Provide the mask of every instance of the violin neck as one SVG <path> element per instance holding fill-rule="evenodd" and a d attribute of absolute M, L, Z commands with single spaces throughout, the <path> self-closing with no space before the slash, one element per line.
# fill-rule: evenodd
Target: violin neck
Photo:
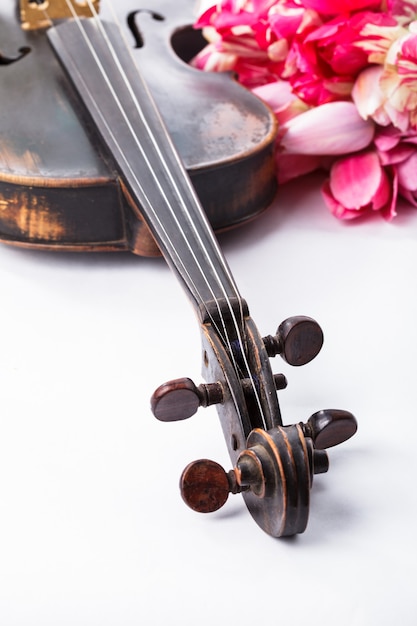
<path fill-rule="evenodd" d="M 91 20 L 71 20 L 51 29 L 48 34 L 52 46 L 84 103 L 113 159 L 121 178 L 136 206 L 147 223 L 165 258 L 184 287 L 203 320 L 213 301 L 219 302 L 225 300 L 242 305 L 236 286 L 197 197 L 150 94 L 137 69 L 117 25 Z"/>

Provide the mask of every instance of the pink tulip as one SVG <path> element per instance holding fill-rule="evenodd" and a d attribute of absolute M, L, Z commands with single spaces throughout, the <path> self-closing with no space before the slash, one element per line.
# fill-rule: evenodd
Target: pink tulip
<path fill-rule="evenodd" d="M 397 195 L 397 177 L 395 171 L 382 167 L 376 151 L 366 151 L 337 160 L 330 169 L 330 180 L 325 183 L 322 190 L 324 198 L 331 212 L 338 218 L 349 220 L 354 219 L 373 211 L 380 211 L 387 220 L 391 219 L 396 215 L 395 206 Z"/>
<path fill-rule="evenodd" d="M 307 8 L 311 8 L 324 15 L 336 15 L 352 13 L 352 12 L 364 10 L 377 10 L 381 8 L 381 0 L 302 0 L 302 4 Z"/>
<path fill-rule="evenodd" d="M 391 166 L 396 172 L 398 179 L 398 193 L 414 206 L 417 206 L 417 131 L 411 131 L 403 134 L 396 128 L 392 126 L 378 132 L 375 138 L 375 145 L 378 151 L 380 162 L 385 166 Z"/>
<path fill-rule="evenodd" d="M 399 192 L 403 198 L 404 198 L 414 206 L 417 207 L 417 154 L 414 150 L 408 158 L 398 165 L 397 169 L 398 175 Z"/>
<path fill-rule="evenodd" d="M 283 134 L 280 145 L 283 152 L 291 154 L 316 155 L 340 155 L 361 150 L 370 144 L 374 135 L 374 123 L 370 120 L 363 120 L 358 113 L 353 103 L 344 101 L 328 103 L 309 110 L 289 120 L 282 128 Z"/>
<path fill-rule="evenodd" d="M 315 155 L 306 155 L 282 154 L 277 152 L 276 158 L 278 183 L 283 184 L 307 174 L 326 167 L 326 165 L 322 157 Z"/>
<path fill-rule="evenodd" d="M 280 125 L 284 127 L 284 124 L 294 117 L 308 110 L 307 105 L 293 94 L 290 84 L 286 81 L 279 80 L 267 84 L 256 87 L 252 89 L 253 93 L 266 102 L 273 111 Z"/>
<path fill-rule="evenodd" d="M 341 155 L 363 149 L 371 143 L 374 135 L 374 125 L 372 121 L 364 121 L 358 114 L 354 105 L 349 102 L 333 102 L 311 109 L 292 118 L 282 125 L 281 132 L 282 137 L 277 152 L 277 169 L 279 182 L 283 183 L 320 168 L 327 168 L 335 156 Z"/>
<path fill-rule="evenodd" d="M 203 12 L 195 26 L 203 29 L 209 43 L 193 62 L 198 68 L 219 71 L 233 71 L 241 82 L 269 104 L 278 119 L 279 129 L 276 155 L 279 181 L 284 182 L 319 168 L 327 169 L 331 175 L 323 187 L 325 201 L 334 215 L 343 219 L 352 219 L 368 213 L 379 212 L 388 220 L 396 215 L 395 204 L 399 194 L 417 208 L 417 0 L 220 0 Z M 203 0 L 206 7 L 215 0 Z"/>

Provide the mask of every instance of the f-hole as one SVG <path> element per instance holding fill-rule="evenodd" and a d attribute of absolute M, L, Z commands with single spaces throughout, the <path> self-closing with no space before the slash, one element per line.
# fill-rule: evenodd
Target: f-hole
<path fill-rule="evenodd" d="M 145 9 L 141 9 L 129 13 L 127 19 L 127 23 L 130 30 L 133 36 L 135 43 L 135 48 L 142 48 L 144 45 L 144 40 L 142 35 L 138 27 L 135 19 L 137 14 L 142 13 L 147 13 L 153 19 L 157 21 L 164 21 L 165 18 L 160 14 L 154 11 Z"/>
<path fill-rule="evenodd" d="M 21 60 L 22 59 L 28 54 L 31 52 L 31 48 L 26 46 L 19 48 L 18 51 L 19 52 L 18 56 L 13 57 L 9 57 L 4 55 L 0 52 L 0 66 L 4 66 L 9 65 Z"/>
<path fill-rule="evenodd" d="M 174 51 L 179 58 L 187 64 L 207 43 L 202 34 L 201 30 L 196 30 L 190 25 L 179 29 L 172 34 L 171 40 L 171 44 Z M 129 13 L 127 17 L 127 23 L 134 39 L 136 49 L 142 48 L 145 44 L 144 39 L 137 24 L 136 16 L 141 13 L 147 13 L 153 20 L 160 21 L 164 21 L 164 16 L 154 11 L 145 9 L 141 9 Z"/>
<path fill-rule="evenodd" d="M 201 30 L 195 29 L 191 26 L 186 26 L 174 32 L 171 38 L 171 44 L 174 51 L 179 58 L 186 63 L 189 63 L 204 47 L 207 43 L 202 34 Z"/>

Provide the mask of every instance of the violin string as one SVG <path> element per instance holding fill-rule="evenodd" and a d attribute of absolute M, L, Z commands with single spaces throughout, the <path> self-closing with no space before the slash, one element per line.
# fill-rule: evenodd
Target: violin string
<path fill-rule="evenodd" d="M 232 305 L 225 291 L 223 289 L 225 298 L 227 302 L 236 331 L 245 368 L 251 384 L 264 425 L 266 428 L 266 422 L 262 405 L 246 354 L 244 344 Z M 227 264 L 223 262 L 223 268 L 235 292 L 239 307 L 241 325 L 242 329 L 244 325 L 244 317 L 242 300 L 235 280 Z M 123 39 L 127 49 L 129 49 L 129 45 L 119 19 L 110 0 L 106 0 L 106 4 L 110 11 L 114 21 L 119 27 Z M 210 241 L 219 259 L 223 257 L 220 247 L 210 225 L 206 230 L 210 237 Z M 111 44 L 94 7 L 91 3 L 91 0 L 87 0 L 89 6 L 93 13 L 95 18 L 101 25 L 101 29 L 107 41 L 108 46 L 112 48 Z M 199 239 L 199 234 L 196 228 L 185 201 L 182 202 L 183 209 L 188 217 L 188 221 Z M 238 369 L 229 339 L 227 342 L 236 372 Z M 216 298 L 216 302 L 220 317 L 223 321 L 223 315 Z M 126 84 L 130 90 L 129 81 L 122 71 Z M 140 106 L 134 94 L 132 94 L 138 110 Z M 195 196 L 195 189 L 190 185 L 190 192 Z M 222 289 L 224 287 L 218 276 L 218 283 Z M 224 322 L 223 326 L 227 337 L 228 336 L 227 329 Z M 203 276 L 206 280 L 206 278 L 200 266 L 200 272 Z M 112 49 L 112 56 L 116 57 L 115 51 Z M 206 307 L 207 312 L 211 318 L 212 316 Z M 170 206 L 171 212 L 174 213 L 172 207 Z M 152 133 L 151 128 L 147 132 Z M 204 245 L 200 242 L 204 250 Z M 184 239 L 187 241 L 184 234 Z"/>
<path fill-rule="evenodd" d="M 223 264 L 223 269 L 235 292 L 239 304 L 240 320 L 243 327 L 244 317 L 242 299 L 239 294 L 239 290 L 233 275 L 230 270 L 227 264 Z M 116 13 L 111 0 L 105 0 L 105 3 L 109 10 L 115 23 L 118 24 L 124 42 L 127 49 L 129 49 L 129 43 L 127 40 L 126 34 L 121 26 L 119 17 Z M 206 234 L 210 237 L 210 242 L 219 257 L 222 257 L 222 253 L 218 242 L 210 225 Z M 184 209 L 186 212 L 190 224 L 195 231 L 197 237 L 199 232 L 195 229 L 195 225 L 189 213 L 186 203 L 184 203 Z M 91 2 L 91 0 L 87 0 L 89 7 L 94 13 L 95 19 L 99 19 L 97 12 Z M 195 196 L 196 196 L 194 187 L 190 186 L 190 192 Z"/>
<path fill-rule="evenodd" d="M 229 390 L 232 396 L 232 400 L 243 425 L 245 421 L 243 416 L 239 408 L 239 403 L 235 395 L 233 390 L 233 386 L 228 378 L 227 374 L 225 371 L 224 373 Z M 75 11 L 71 3 L 67 1 L 67 5 L 73 16 L 75 20 L 78 24 L 81 29 L 81 33 L 90 49 L 90 42 L 87 35 L 83 29 L 80 24 L 81 20 L 79 20 L 78 16 Z M 109 133 L 117 146 L 117 141 L 113 134 L 111 130 L 106 123 L 106 121 L 102 118 L 102 122 L 106 124 L 106 128 Z M 211 317 L 214 328 L 215 326 L 220 337 L 222 336 L 220 330 L 217 325 L 210 312 L 207 310 L 208 315 Z M 227 331 L 220 307 L 218 304 L 219 314 L 220 318 L 223 323 L 224 328 L 227 338 Z M 156 213 L 155 217 L 157 218 L 161 228 L 163 229 L 166 239 L 170 240 L 169 236 L 160 221 Z M 180 262 L 184 272 L 188 273 L 187 269 L 183 262 Z M 45 19 L 49 20 L 50 19 L 45 9 L 42 9 L 45 16 Z M 234 356 L 229 341 L 229 346 L 232 359 L 234 360 Z M 148 163 L 148 170 L 153 174 L 152 169 Z M 176 252 L 175 246 L 173 246 L 171 241 L 171 249 Z M 147 162 L 146 156 L 141 150 L 143 158 Z M 213 298 L 217 304 L 217 299 L 213 292 Z M 95 57 L 95 52 L 92 48 L 91 52 Z M 199 296 L 201 302 L 204 302 L 203 298 Z M 88 90 L 88 86 L 83 83 L 86 89 Z M 124 157 L 123 152 L 120 150 L 122 156 Z M 117 99 L 114 93 L 113 97 L 117 100 Z M 134 134 L 133 128 L 131 130 L 132 134 Z M 157 185 L 159 180 L 155 179 Z M 139 187 L 141 182 L 137 181 Z M 235 369 L 237 368 L 237 364 L 235 364 Z M 126 164 L 129 165 L 127 161 L 125 160 Z M 181 257 L 178 257 L 180 261 L 181 261 Z M 244 428 L 244 430 L 248 430 L 248 428 Z M 169 199 L 166 199 L 167 204 Z M 132 175 L 135 173 L 131 171 Z M 79 80 L 82 80 L 81 76 Z M 140 145 L 138 149 L 141 149 Z M 162 189 L 161 191 L 162 195 L 163 193 Z M 149 208 L 152 208 L 151 204 Z M 100 25 L 102 23 L 99 21 Z M 100 61 L 97 59 L 98 63 Z M 98 110 L 96 111 L 100 114 Z M 143 194 L 145 192 L 142 190 Z M 196 290 L 198 292 L 197 287 Z M 59 37 L 59 31 L 58 34 Z"/>
<path fill-rule="evenodd" d="M 137 138 L 136 134 L 129 121 L 126 115 L 124 115 L 125 122 L 128 126 L 131 133 L 134 137 L 143 159 L 159 188 L 159 190 L 167 205 L 170 203 L 164 192 L 160 187 L 158 179 L 155 175 L 149 162 L 146 154 L 143 150 L 141 145 Z M 189 283 L 192 287 L 191 291 L 193 291 L 201 303 L 205 302 L 203 298 L 180 256 L 178 254 L 178 260 L 181 266 L 183 273 L 187 274 Z M 157 213 L 150 203 L 150 207 L 167 242 L 174 253 L 178 253 Z M 87 35 L 80 25 L 81 32 L 86 42 L 90 49 L 91 54 L 95 57 L 95 62 L 101 69 L 103 75 L 106 79 L 105 71 L 90 42 Z M 114 99 L 118 104 L 120 110 L 123 116 L 124 113 L 122 105 L 112 87 L 110 79 L 106 81 Z M 68 0 L 66 1 L 75 19 L 79 18 Z M 116 144 L 118 143 L 110 128 L 106 125 L 107 130 L 114 140 Z M 139 181 L 135 176 L 135 182 L 138 182 L 145 197 L 146 195 Z M 108 37 L 104 30 L 100 33 L 107 41 Z M 177 223 L 177 227 L 181 228 L 174 213 L 173 216 Z M 101 31 L 101 22 L 99 19 L 97 23 Z M 132 177 L 135 173 L 129 167 Z M 215 299 L 215 293 L 211 290 L 214 301 Z M 118 59 L 113 53 L 113 58 Z M 107 44 L 111 47 L 111 41 Z M 219 328 L 216 329 L 221 334 Z M 120 67 L 119 72 L 123 71 Z M 196 259 L 194 259 L 197 264 L 198 262 Z M 85 87 L 88 88 L 84 83 Z M 126 160 L 124 161 L 128 164 Z"/>
<path fill-rule="evenodd" d="M 180 256 L 177 257 L 181 262 L 182 271 L 188 275 L 191 283 L 194 285 L 196 294 L 200 297 L 200 302 L 204 303 L 204 300 L 199 292 L 188 271 L 186 267 L 182 261 Z M 219 336 L 222 337 L 221 331 L 218 327 L 214 319 L 210 313 L 207 308 L 207 311 L 210 317 L 214 327 L 215 327 Z M 157 219 L 160 227 L 163 231 L 165 235 L 166 240 L 170 240 L 169 236 L 166 231 L 163 225 L 160 221 L 156 213 L 155 216 Z M 227 331 L 224 320 L 222 316 L 221 310 L 218 305 L 219 310 L 219 316 L 223 324 L 226 339 L 228 338 Z M 147 163 L 146 154 L 142 153 L 143 157 L 148 166 L 149 171 L 153 174 L 152 169 L 149 163 Z M 112 137 L 117 145 L 117 141 L 112 133 L 110 128 L 106 124 L 107 130 Z M 229 341 L 229 351 L 234 359 L 232 348 Z M 163 190 L 159 190 L 165 199 L 167 204 L 169 204 L 168 199 L 163 195 Z M 72 11 L 75 18 L 77 17 L 73 8 L 69 5 L 70 10 Z M 228 380 L 228 386 L 232 393 L 233 387 Z M 218 304 L 214 292 L 212 292 L 213 300 Z M 175 252 L 177 252 L 171 241 L 171 249 Z M 236 398 L 234 398 L 234 402 L 237 408 L 238 404 Z M 140 186 L 139 182 L 136 177 L 136 183 Z M 158 184 L 158 179 L 155 179 L 155 183 Z M 141 187 L 143 195 L 145 194 L 142 187 Z M 86 36 L 86 32 L 85 34 L 82 30 L 83 36 Z M 134 172 L 130 170 L 133 176 Z M 181 226 L 178 224 L 179 230 Z M 86 43 L 89 43 L 88 38 Z M 124 156 L 121 150 L 122 157 Z M 124 162 L 128 165 L 127 161 Z M 105 121 L 103 118 L 103 124 Z M 131 129 L 133 135 L 133 129 Z M 152 208 L 151 204 L 149 208 Z M 84 82 L 85 87 L 87 87 Z M 237 369 L 237 363 L 236 366 Z"/>
<path fill-rule="evenodd" d="M 95 17 L 95 21 L 125 84 L 144 125 L 169 179 L 175 188 L 178 199 L 188 219 L 190 227 L 194 230 L 196 236 L 214 273 L 217 283 L 223 293 L 226 302 L 230 311 L 232 321 L 234 325 L 246 374 L 250 380 L 261 417 L 266 428 L 266 423 L 262 405 L 246 354 L 244 343 L 235 313 L 223 283 L 208 252 L 195 227 L 194 221 L 190 215 L 187 204 L 176 185 L 168 165 L 163 156 L 159 153 L 158 142 L 149 126 L 127 76 L 122 67 L 112 44 L 90 0 L 87 0 L 90 10 Z M 185 243 L 190 251 L 203 279 L 211 292 L 218 309 L 220 319 L 224 330 L 226 341 L 235 370 L 239 375 L 240 369 L 237 364 L 221 308 L 207 277 L 200 264 L 178 220 L 172 205 L 167 198 L 163 195 L 171 214 L 177 225 L 178 230 L 182 235 Z M 81 25 L 81 21 L 75 13 L 75 18 L 84 36 L 96 62 L 111 91 L 113 97 L 124 118 L 135 141 L 146 161 L 150 172 L 153 176 L 157 185 L 159 184 L 142 150 L 136 134 L 128 120 L 122 104 L 111 86 L 111 82 L 95 53 L 87 34 Z M 189 276 L 188 271 L 165 229 L 163 229 L 165 234 L 177 256 L 184 271 Z M 239 303 L 241 319 L 243 320 L 243 309 L 240 295 L 232 277 L 232 284 L 234 288 L 236 297 Z M 218 244 L 213 235 L 218 260 L 223 259 Z M 150 202 L 149 206 L 160 224 L 157 213 Z M 226 268 L 228 275 L 233 277 L 224 262 L 221 266 Z M 189 191 L 194 195 L 194 189 L 189 185 Z M 210 226 L 206 232 L 213 234 Z M 130 46 L 125 41 L 127 50 Z M 200 297 L 200 301 L 205 304 L 204 300 Z M 119 20 L 115 16 L 116 23 Z M 66 0 L 68 4 L 72 1 Z"/>
<path fill-rule="evenodd" d="M 81 27 L 81 23 L 79 20 L 77 23 L 95 61 L 107 83 L 113 98 L 116 102 L 135 141 L 143 159 L 158 188 L 161 195 L 164 199 L 166 204 L 170 209 L 178 230 L 182 235 L 184 240 L 192 254 L 195 262 L 209 289 L 213 299 L 217 306 L 219 313 L 219 318 L 223 327 L 224 335 L 206 306 L 204 299 L 199 291 L 188 270 L 167 232 L 157 213 L 149 201 L 149 207 L 159 227 L 165 238 L 165 245 L 171 249 L 171 260 L 173 251 L 177 260 L 176 267 L 181 266 L 181 275 L 187 274 L 189 285 L 187 286 L 192 286 L 191 292 L 194 290 L 194 294 L 205 307 L 210 318 L 219 335 L 227 346 L 234 360 L 232 349 L 224 319 L 218 301 L 212 288 L 207 279 L 206 275 L 203 271 L 193 250 L 185 236 L 184 232 L 170 203 L 163 190 L 160 186 L 159 181 L 155 174 L 139 141 L 135 132 L 126 116 L 125 112 L 121 103 L 113 89 L 110 79 L 107 76 L 85 30 Z M 125 157 L 113 133 L 107 124 L 105 119 L 101 116 L 102 122 L 106 125 L 106 129 L 119 149 L 120 153 L 136 182 L 140 188 L 144 197 L 148 197 Z M 105 40 L 109 40 L 104 30 L 101 33 Z M 102 29 L 102 24 L 99 19 L 97 23 L 100 29 Z M 159 154 L 160 162 L 164 162 L 161 154 Z M 117 58 L 113 50 L 112 55 L 113 59 Z M 118 67 L 119 73 L 123 72 L 122 68 Z M 88 86 L 83 82 L 84 86 L 88 92 Z M 205 248 L 201 241 L 201 249 Z M 219 279 L 216 283 L 222 285 Z M 74 17 L 79 17 L 73 12 Z M 111 41 L 107 45 L 111 47 Z M 147 129 L 149 135 L 151 131 Z M 159 146 L 154 146 L 157 150 Z M 234 367 L 237 368 L 236 362 Z"/>
<path fill-rule="evenodd" d="M 186 201 L 178 188 L 170 170 L 159 150 L 158 141 L 155 136 L 142 113 L 140 105 L 129 81 L 120 63 L 116 53 L 91 0 L 86 0 L 115 63 L 132 99 L 156 151 L 157 151 L 161 162 L 164 166 L 166 174 L 174 188 L 178 199 L 182 207 L 182 215 L 186 217 L 189 225 L 193 231 L 202 250 L 206 252 L 206 258 L 216 278 L 216 283 L 221 289 L 230 310 L 232 318 L 235 324 L 238 338 L 240 333 L 231 303 L 214 263 L 210 256 L 193 219 L 190 214 Z M 222 311 L 217 298 L 206 274 L 203 270 L 197 256 L 184 232 L 173 208 L 167 197 L 163 196 L 166 202 L 186 245 L 193 257 L 194 261 L 216 304 L 223 329 L 223 335 L 190 275 L 185 264 L 181 261 L 181 266 L 191 282 L 214 326 L 228 348 L 237 370 L 237 366 L 233 352 Z M 239 304 L 241 324 L 243 328 L 243 308 L 242 301 L 235 282 L 227 267 L 224 263 L 221 268 L 226 270 L 226 274 L 232 286 Z M 118 25 L 127 50 L 129 46 L 118 18 L 111 3 L 106 2 L 114 21 Z M 218 258 L 220 258 L 220 251 L 216 240 L 212 233 L 211 226 L 205 230 L 212 238 L 211 243 L 215 249 Z M 192 186 L 188 184 L 188 193 L 193 196 L 195 203 L 199 202 Z M 137 144 L 140 143 L 133 128 L 129 128 Z M 178 168 L 183 166 L 177 158 Z M 171 241 L 171 248 L 178 254 Z M 165 236 L 170 240 L 169 236 L 164 228 Z M 172 153 L 177 156 L 176 149 Z M 158 213 L 153 211 L 156 218 Z M 145 82 L 143 87 L 147 88 Z"/>
<path fill-rule="evenodd" d="M 231 317 L 236 331 L 245 368 L 250 379 L 258 406 L 260 414 L 265 422 L 263 410 L 256 385 L 248 362 L 245 349 L 238 322 L 228 295 L 206 248 L 200 238 L 201 247 L 205 251 L 207 260 L 212 266 L 218 286 L 222 290 L 231 313 Z M 219 315 L 225 332 L 227 345 L 236 370 L 238 369 L 234 356 L 226 325 L 221 308 L 206 275 L 192 249 L 183 230 L 176 217 L 175 212 L 167 198 L 164 198 L 178 226 L 186 244 L 189 248 L 191 253 L 198 268 L 211 293 L 219 311 Z M 114 49 L 90 0 L 87 0 L 89 6 L 106 41 L 106 45 L 110 48 L 110 51 L 131 94 L 138 112 L 141 114 L 141 109 L 136 97 L 131 91 L 131 87 L 128 79 L 119 63 Z M 194 291 L 198 294 L 198 290 L 192 280 L 186 267 L 165 229 L 163 229 L 167 239 L 177 256 L 177 263 L 179 262 L 183 270 L 188 276 L 192 283 Z M 240 308 L 240 314 L 243 321 L 243 312 L 242 301 L 233 278 L 228 267 L 224 263 L 226 272 L 235 291 Z M 196 236 L 199 237 L 198 231 L 196 233 L 195 225 L 188 211 L 185 200 L 181 196 L 181 192 L 176 188 L 181 204 L 185 210 L 191 226 L 195 232 Z M 88 38 L 87 34 L 81 25 L 81 21 L 73 8 L 71 0 L 66 0 L 68 6 L 73 14 L 75 19 L 81 28 L 84 37 Z M 212 237 L 215 249 L 219 254 L 219 258 L 222 258 L 218 244 L 209 227 L 208 232 Z M 147 127 L 148 133 L 152 141 L 157 147 L 157 143 L 151 129 Z M 112 94 L 123 114 L 123 106 L 120 102 L 115 93 Z M 166 170 L 169 176 L 170 174 L 168 166 L 165 162 L 162 155 L 159 155 Z M 129 129 L 136 140 L 136 134 L 133 128 Z M 150 204 L 156 219 L 159 219 L 157 213 Z M 153 173 L 149 163 L 147 163 L 149 170 Z M 101 71 L 105 73 L 104 67 L 100 67 Z M 200 301 L 204 303 L 204 301 L 199 294 Z M 96 62 L 100 63 L 99 59 L 95 58 Z M 142 154 L 146 161 L 146 155 Z M 111 86 L 111 81 L 107 78 Z M 209 311 L 209 316 L 212 317 Z"/>

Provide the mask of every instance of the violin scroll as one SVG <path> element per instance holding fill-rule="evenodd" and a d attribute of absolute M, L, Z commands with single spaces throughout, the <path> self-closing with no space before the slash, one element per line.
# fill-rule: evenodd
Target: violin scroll
<path fill-rule="evenodd" d="M 255 519 L 264 517 L 265 509 L 273 509 L 275 514 L 270 516 L 269 525 L 263 529 L 276 537 L 289 536 L 303 532 L 307 525 L 309 510 L 309 496 L 314 474 L 326 473 L 329 468 L 329 460 L 326 450 L 316 447 L 315 443 L 331 424 L 338 422 L 340 428 L 345 432 L 345 441 L 356 432 L 357 424 L 353 415 L 347 411 L 325 410 L 314 415 L 305 423 L 275 428 L 268 431 L 256 429 L 251 432 L 247 441 L 247 448 L 239 455 L 235 468 L 227 473 L 221 466 L 210 460 L 204 459 L 190 463 L 185 469 L 180 480 L 181 495 L 186 504 L 195 511 L 203 513 L 216 511 L 224 505 L 230 493 L 243 493 L 246 500 L 251 499 L 251 511 Z M 329 445 L 336 445 L 332 436 L 328 437 Z M 325 435 L 320 440 L 325 443 Z"/>
<path fill-rule="evenodd" d="M 258 336 L 247 311 L 246 326 L 247 351 L 254 371 L 253 379 L 237 374 L 236 369 L 229 361 L 229 356 L 208 322 L 202 324 L 204 356 L 203 363 L 212 363 L 211 368 L 204 372 L 206 380 L 216 381 L 197 386 L 190 378 L 177 379 L 161 385 L 152 396 L 151 407 L 154 414 L 161 422 L 183 420 L 194 414 L 200 406 L 217 405 L 233 468 L 227 472 L 216 462 L 206 459 L 194 461 L 185 467 L 180 480 L 180 489 L 183 500 L 194 511 L 204 513 L 214 512 L 225 504 L 230 494 L 241 493 L 252 516 L 263 530 L 275 537 L 289 536 L 304 532 L 308 521 L 313 475 L 328 472 L 329 460 L 325 449 L 342 443 L 354 435 L 357 429 L 356 419 L 350 412 L 337 409 L 327 409 L 316 412 L 304 423 L 283 425 L 275 392 L 288 386 L 284 374 L 268 375 L 269 358 L 279 354 L 291 365 L 299 366 L 309 362 L 317 355 L 323 344 L 323 333 L 316 320 L 303 316 L 294 316 L 281 322 L 275 335 L 262 338 Z M 270 403 L 270 413 L 263 421 L 257 413 L 256 393 Z"/>

